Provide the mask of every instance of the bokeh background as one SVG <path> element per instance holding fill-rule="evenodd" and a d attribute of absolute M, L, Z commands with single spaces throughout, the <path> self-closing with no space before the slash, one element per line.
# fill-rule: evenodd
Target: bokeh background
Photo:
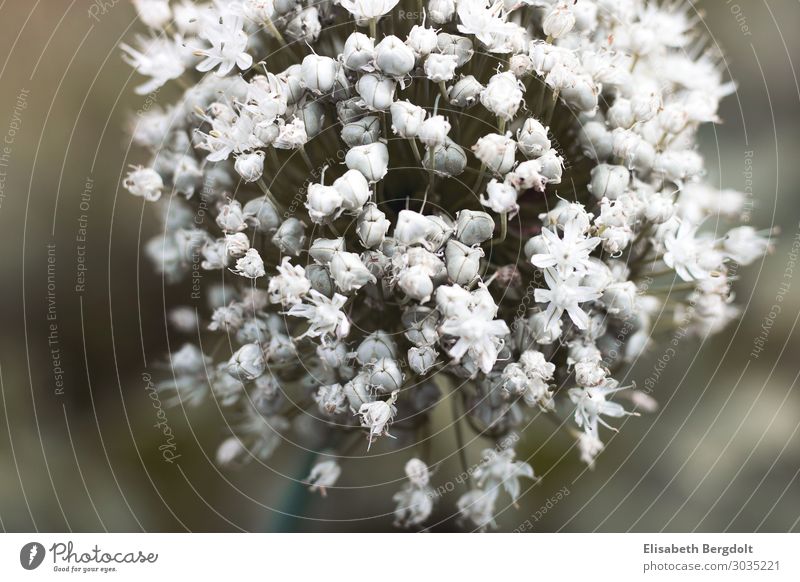
<path fill-rule="evenodd" d="M 338 531 L 391 530 L 391 496 L 398 484 L 357 488 L 359 484 L 400 479 L 403 464 L 388 456 L 345 464 L 341 485 L 352 486 L 326 499 L 308 496 L 293 480 L 306 476 L 308 459 L 289 445 L 265 466 L 249 466 L 234 472 L 220 472 L 210 460 L 224 433 L 212 405 L 191 411 L 165 410 L 177 439 L 178 463 L 165 463 L 158 449 L 161 441 L 143 373 L 155 373 L 159 358 L 169 350 L 163 313 L 182 291 L 164 288 L 140 253 L 141 243 L 158 229 L 151 210 L 119 188 L 122 174 L 131 162 L 124 128 L 145 100 L 132 94 L 135 81 L 117 46 L 138 30 L 128 1 L 4 0 L 0 4 L 0 176 L 0 528 L 7 531 Z M 800 231 L 800 131 L 800 94 L 794 60 L 798 56 L 800 5 L 796 0 L 714 0 L 694 4 L 715 43 L 724 48 L 730 76 L 738 81 L 738 92 L 722 104 L 723 125 L 703 130 L 701 147 L 714 183 L 743 191 L 752 184 L 754 199 L 751 224 L 782 229 L 773 255 L 743 271 L 735 289 L 744 314 L 728 330 L 706 342 L 685 339 L 658 379 L 654 394 L 662 405 L 654 414 L 627 420 L 619 437 L 610 439 L 593 472 L 581 465 L 567 438 L 544 422 L 527 430 L 517 448 L 545 478 L 498 518 L 502 528 L 541 531 L 798 531 L 800 515 L 800 395 L 796 389 L 800 364 L 800 262 L 790 274 L 792 242 Z M 457 528 L 448 513 L 461 491 L 457 488 L 442 501 L 433 520 L 440 531 Z M 431 450 L 434 458 L 448 457 L 455 448 L 454 436 L 446 430 Z M 437 469 L 437 483 L 454 479 L 462 470 L 452 456 Z M 629 377 L 648 377 L 662 354 L 657 347 Z M 769 316 L 782 283 L 791 285 L 773 322 Z M 765 350 L 753 358 L 753 341 L 767 329 Z M 85 259 L 84 288 L 76 290 L 81 256 Z M 476 461 L 485 443 L 471 443 L 467 454 Z M 289 508 L 309 518 L 292 518 L 280 513 Z M 446 427 L 449 412 L 442 410 L 436 420 Z M 157 100 L 175 98 L 164 88 Z M 62 385 L 52 369 L 57 357 Z"/>

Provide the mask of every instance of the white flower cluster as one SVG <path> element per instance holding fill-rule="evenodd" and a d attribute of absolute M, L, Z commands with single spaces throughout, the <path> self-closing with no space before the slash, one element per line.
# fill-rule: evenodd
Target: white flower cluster
<path fill-rule="evenodd" d="M 348 435 L 366 439 L 365 447 L 414 443 L 446 385 L 465 412 L 457 421 L 491 439 L 502 439 L 538 414 L 574 418 L 572 432 L 583 460 L 591 465 L 603 447 L 600 434 L 608 419 L 636 413 L 609 399 L 614 394 L 640 409 L 649 399 L 612 378 L 674 325 L 701 336 L 717 331 L 737 315 L 729 288 L 737 267 L 757 260 L 770 249 L 769 234 L 736 224 L 748 202 L 742 193 L 709 187 L 695 137 L 702 123 L 717 122 L 719 101 L 733 91 L 690 14 L 691 4 L 637 0 L 429 0 L 421 12 L 412 0 L 212 0 L 134 0 L 149 34 L 122 48 L 125 60 L 145 79 L 136 92 L 150 94 L 169 82 L 183 92 L 177 102 L 145 111 L 132 129 L 133 143 L 150 153 L 149 164 L 134 166 L 123 182 L 131 193 L 157 205 L 164 229 L 145 249 L 168 283 L 192 278 L 192 300 L 204 296 L 211 309 L 207 315 L 182 306 L 169 316 L 178 333 L 225 332 L 209 356 L 190 344 L 172 354 L 173 379 L 161 385 L 194 405 L 211 396 L 241 416 L 234 433 L 219 449 L 218 460 L 226 464 L 268 457 L 288 430 L 310 446 L 350 447 Z M 456 506 L 477 527 L 493 526 L 501 486 L 514 502 L 520 494 L 519 477 L 534 477 L 530 465 L 491 448 L 475 476 L 477 485 Z M 398 524 L 420 527 L 434 509 L 426 463 L 414 458 L 406 467 L 409 484 L 394 497 Z M 330 459 L 316 464 L 306 482 L 323 493 L 334 486 L 343 468 Z M 217 364 L 212 356 L 230 345 L 229 359 Z M 722 220 L 735 223 L 725 235 L 714 230 Z"/>

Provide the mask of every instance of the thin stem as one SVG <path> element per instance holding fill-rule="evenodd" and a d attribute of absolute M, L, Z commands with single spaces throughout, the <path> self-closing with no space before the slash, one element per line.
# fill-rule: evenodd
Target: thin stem
<path fill-rule="evenodd" d="M 418 165 L 423 166 L 422 158 L 415 140 L 414 138 L 409 138 L 408 141 L 409 142 L 415 158 Z"/>
<path fill-rule="evenodd" d="M 306 164 L 309 170 L 309 171 L 313 172 L 315 169 L 306 151 L 304 145 L 299 148 L 300 153 Z"/>
<path fill-rule="evenodd" d="M 376 18 L 373 18 L 369 19 L 369 27 L 370 37 L 374 39 L 377 39 L 377 20 Z"/>
<path fill-rule="evenodd" d="M 444 99 L 447 103 L 448 100 L 447 89 L 444 81 L 440 81 L 438 84 L 440 94 Z"/>
<path fill-rule="evenodd" d="M 463 472 L 467 475 L 468 480 L 470 484 L 470 488 L 472 488 L 472 476 L 469 467 L 466 454 L 466 448 L 463 431 L 460 421 L 460 409 L 458 401 L 458 395 L 456 391 L 451 393 L 451 402 L 453 418 L 453 423 L 458 450 L 459 457 Z"/>
<path fill-rule="evenodd" d="M 500 236 L 496 238 L 491 241 L 492 244 L 499 244 L 505 241 L 508 231 L 507 227 L 508 223 L 507 212 L 501 213 Z"/>

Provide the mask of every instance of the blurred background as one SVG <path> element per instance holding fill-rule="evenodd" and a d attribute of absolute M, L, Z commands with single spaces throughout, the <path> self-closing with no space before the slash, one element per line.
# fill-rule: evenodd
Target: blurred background
<path fill-rule="evenodd" d="M 149 105 L 133 93 L 135 81 L 117 46 L 138 30 L 129 1 L 6 0 L 0 3 L 0 368 L 0 527 L 7 531 L 344 531 L 391 530 L 392 494 L 403 467 L 389 455 L 346 462 L 340 485 L 353 486 L 325 499 L 310 496 L 293 481 L 307 475 L 307 458 L 290 445 L 282 447 L 267 466 L 251 465 L 237 471 L 219 471 L 212 461 L 223 428 L 214 405 L 191 410 L 166 409 L 180 462 L 166 463 L 159 449 L 162 441 L 144 373 L 153 374 L 169 348 L 163 313 L 187 290 L 164 288 L 140 253 L 142 243 L 158 229 L 152 210 L 119 188 L 123 173 L 139 159 L 129 154 L 125 127 L 137 110 Z M 662 406 L 654 414 L 627 420 L 620 435 L 609 440 L 594 470 L 586 470 L 565 436 L 554 433 L 549 423 L 533 423 L 517 446 L 519 457 L 528 458 L 544 479 L 498 518 L 502 529 L 543 531 L 799 531 L 800 397 L 796 388 L 800 366 L 800 263 L 792 264 L 791 244 L 800 231 L 800 131 L 800 94 L 793 58 L 798 56 L 800 7 L 797 1 L 738 1 L 695 2 L 705 27 L 725 53 L 731 77 L 738 81 L 738 92 L 722 104 L 723 125 L 703 130 L 701 146 L 714 184 L 754 193 L 750 224 L 782 229 L 773 255 L 742 272 L 735 291 L 744 314 L 729 329 L 707 342 L 686 340 L 657 379 L 654 394 Z M 450 514 L 461 491 L 459 485 L 440 502 L 432 521 L 440 531 L 457 529 Z M 637 380 L 652 375 L 662 354 L 657 347 L 629 376 Z M 433 444 L 432 457 L 448 458 L 456 443 L 448 430 Z M 462 470 L 453 456 L 440 465 L 435 482 L 453 481 Z M 485 443 L 474 440 L 467 453 L 476 462 Z M 777 314 L 770 315 L 778 295 L 790 285 Z M 754 340 L 766 336 L 763 352 L 753 357 Z M 157 101 L 175 99 L 167 87 L 157 95 Z M 294 519 L 281 513 L 290 508 L 306 517 Z M 450 421 L 447 410 L 436 418 L 442 427 Z"/>

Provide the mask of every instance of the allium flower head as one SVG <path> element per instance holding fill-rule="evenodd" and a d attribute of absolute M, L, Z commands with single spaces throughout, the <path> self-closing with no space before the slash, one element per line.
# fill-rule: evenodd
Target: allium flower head
<path fill-rule="evenodd" d="M 771 251 L 771 232 L 737 224 L 746 204 L 746 195 L 705 183 L 705 161 L 696 136 L 702 124 L 719 122 L 719 101 L 734 90 L 715 56 L 702 53 L 703 35 L 678 1 L 424 0 L 418 12 L 401 11 L 398 0 L 343 0 L 321 4 L 254 0 L 205 2 L 136 0 L 136 10 L 149 33 L 121 46 L 123 59 L 144 79 L 135 92 L 147 94 L 169 84 L 180 96 L 139 118 L 131 138 L 143 158 L 122 180 L 127 191 L 156 208 L 159 233 L 144 245 L 157 275 L 170 284 L 191 280 L 192 298 L 168 318 L 175 329 L 225 337 L 200 339 L 214 351 L 188 345 L 171 354 L 172 376 L 158 383 L 173 404 L 205 405 L 210 396 L 231 417 L 232 433 L 217 450 L 217 460 L 228 467 L 267 457 L 284 441 L 332 445 L 301 480 L 328 497 L 350 464 L 330 457 L 352 455 L 349 434 L 363 436 L 363 450 L 405 454 L 393 477 L 402 481 L 392 498 L 396 524 L 422 529 L 438 503 L 458 509 L 466 528 L 494 528 L 498 511 L 523 496 L 534 469 L 509 446 L 530 423 L 569 424 L 580 459 L 592 467 L 604 447 L 600 430 L 623 430 L 631 415 L 622 399 L 653 411 L 653 396 L 619 384 L 629 365 L 666 340 L 659 324 L 669 312 L 686 337 L 718 332 L 738 315 L 731 288 L 736 270 Z M 433 413 L 445 400 L 453 409 L 454 441 L 468 429 L 494 440 L 466 472 L 472 482 L 450 498 L 436 493 L 447 478 L 414 440 L 420 433 L 438 439 L 452 427 L 430 427 L 451 414 Z"/>

